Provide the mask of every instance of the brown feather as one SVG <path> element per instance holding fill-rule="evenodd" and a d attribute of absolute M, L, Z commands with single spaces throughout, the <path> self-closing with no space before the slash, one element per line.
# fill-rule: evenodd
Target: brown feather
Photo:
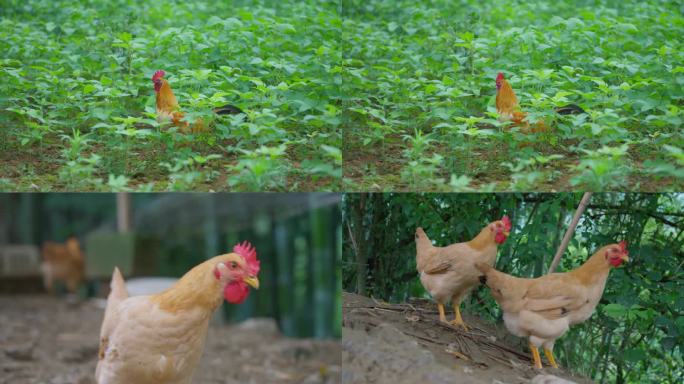
<path fill-rule="evenodd" d="M 424 273 L 431 274 L 439 274 L 444 273 L 448 271 L 451 265 L 450 263 L 446 262 L 442 262 L 433 266 L 429 269 L 424 270 Z"/>

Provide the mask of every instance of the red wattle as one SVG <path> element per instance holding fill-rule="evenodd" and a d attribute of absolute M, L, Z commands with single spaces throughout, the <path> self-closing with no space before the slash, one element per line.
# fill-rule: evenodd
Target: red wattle
<path fill-rule="evenodd" d="M 495 235 L 495 242 L 499 244 L 501 244 L 505 242 L 506 238 L 506 236 L 501 232 L 497 232 Z"/>
<path fill-rule="evenodd" d="M 249 289 L 246 283 L 242 282 L 231 282 L 225 285 L 224 292 L 224 296 L 225 300 L 232 304 L 239 304 L 243 302 L 247 297 L 249 293 Z"/>
<path fill-rule="evenodd" d="M 613 258 L 611 258 L 609 259 L 609 263 L 614 267 L 618 267 L 622 264 L 623 260 L 621 258 L 617 257 Z"/>

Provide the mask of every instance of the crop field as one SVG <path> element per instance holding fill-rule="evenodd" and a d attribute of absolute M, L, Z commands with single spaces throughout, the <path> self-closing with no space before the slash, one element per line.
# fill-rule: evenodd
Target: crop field
<path fill-rule="evenodd" d="M 681 190 L 684 182 L 684 3 L 667 1 L 485 1 L 387 1 L 347 1 L 342 9 L 344 17 L 343 55 L 345 107 L 343 119 L 344 186 L 346 190 L 526 191 L 599 190 L 664 191 Z M 535 134 L 507 122 L 499 122 L 495 100 L 495 79 L 501 71 L 509 81 L 529 122 L 543 121 L 549 129 Z M 553 109 L 573 102 L 587 113 L 559 116 Z"/>
<path fill-rule="evenodd" d="M 244 191 L 265 190 L 282 191 L 339 190 L 342 174 L 340 73 L 333 70 L 341 60 L 339 11 L 335 4 L 313 1 L 245 2 L 163 1 L 81 1 L 4 1 L 0 11 L 0 161 L 0 190 L 27 191 L 69 190 L 74 191 Z M 155 94 L 151 77 L 156 70 L 163 70 L 188 124 L 201 118 L 209 128 L 189 135 L 170 123 L 157 123 Z M 211 109 L 229 103 L 245 111 L 239 115 L 215 115 Z"/>

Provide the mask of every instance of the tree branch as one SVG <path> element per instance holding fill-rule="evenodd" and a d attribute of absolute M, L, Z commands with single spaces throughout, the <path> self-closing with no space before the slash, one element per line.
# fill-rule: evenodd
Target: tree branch
<path fill-rule="evenodd" d="M 664 212 L 654 212 L 642 209 L 618 206 L 596 205 L 590 205 L 589 208 L 598 210 L 607 211 L 615 211 L 611 213 L 606 212 L 606 214 L 615 214 L 640 213 L 646 215 L 650 217 L 658 220 L 666 224 L 675 228 L 682 228 L 681 225 L 682 221 L 675 222 L 664 217 L 664 216 L 679 217 L 684 217 L 684 213 Z"/>
<path fill-rule="evenodd" d="M 557 267 L 560 261 L 562 255 L 566 249 L 573 235 L 578 222 L 582 214 L 586 208 L 589 203 L 591 196 L 592 192 L 585 192 L 569 226 L 559 247 L 554 257 L 548 272 L 548 274 L 553 273 Z"/>

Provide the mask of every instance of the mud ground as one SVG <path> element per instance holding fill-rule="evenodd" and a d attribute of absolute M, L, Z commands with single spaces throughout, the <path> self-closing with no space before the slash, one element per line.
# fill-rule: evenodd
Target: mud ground
<path fill-rule="evenodd" d="M 508 334 L 504 327 L 496 327 L 475 317 L 464 314 L 464 320 L 472 329 L 465 331 L 439 322 L 436 305 L 428 300 L 416 299 L 404 304 L 390 304 L 354 294 L 343 293 L 343 303 L 342 380 L 345 384 L 378 383 L 463 384 L 566 383 L 591 383 L 592 381 L 572 374 L 563 369 L 553 369 L 543 360 L 545 365 L 542 371 L 534 370 L 529 352 L 522 349 L 520 339 Z"/>
<path fill-rule="evenodd" d="M 69 303 L 63 299 L 35 295 L 31 296 L 0 296 L 0 384 L 95 384 L 93 377 L 97 360 L 99 330 L 104 312 L 101 301 L 92 301 Z M 340 342 L 334 341 L 291 339 L 280 335 L 274 322 L 268 319 L 256 319 L 232 326 L 211 325 L 204 353 L 194 378 L 194 383 L 223 384 L 252 383 L 309 383 L 332 384 L 341 382 L 341 359 Z"/>

